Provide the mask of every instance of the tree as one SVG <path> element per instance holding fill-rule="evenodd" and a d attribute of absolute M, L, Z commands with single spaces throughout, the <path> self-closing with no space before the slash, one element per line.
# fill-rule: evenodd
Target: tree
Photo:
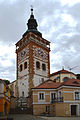
<path fill-rule="evenodd" d="M 10 81 L 9 80 L 5 80 L 3 81 L 7 84 L 6 85 L 10 84 Z"/>
<path fill-rule="evenodd" d="M 80 74 L 77 74 L 77 79 L 80 79 Z"/>

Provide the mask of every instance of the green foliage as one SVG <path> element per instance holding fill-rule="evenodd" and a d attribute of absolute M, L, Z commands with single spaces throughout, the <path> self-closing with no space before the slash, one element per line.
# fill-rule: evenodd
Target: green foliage
<path fill-rule="evenodd" d="M 77 74 L 77 79 L 80 79 L 80 74 Z"/>
<path fill-rule="evenodd" d="M 9 80 L 5 80 L 3 81 L 7 84 L 6 85 L 10 84 L 10 81 Z"/>

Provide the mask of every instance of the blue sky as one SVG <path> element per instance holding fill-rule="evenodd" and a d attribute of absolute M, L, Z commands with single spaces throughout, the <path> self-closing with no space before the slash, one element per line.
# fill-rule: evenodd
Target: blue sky
<path fill-rule="evenodd" d="M 79 66 L 74 69 L 72 69 L 72 72 L 76 73 L 80 73 L 80 14 L 79 15 L 80 7 L 80 0 L 47 0 L 46 2 L 42 0 L 0 0 L 0 78 L 5 79 L 12 81 L 16 79 L 16 64 L 15 43 L 19 40 L 20 40 L 23 34 L 27 29 L 26 23 L 29 18 L 30 14 L 30 6 L 33 5 L 34 9 L 34 15 L 38 23 L 38 29 L 41 33 L 42 32 L 43 37 L 51 42 L 50 64 L 51 66 L 51 73 L 61 69 L 62 69 L 63 65 L 65 69 L 69 70 L 69 66 L 71 68 L 77 66 Z"/>

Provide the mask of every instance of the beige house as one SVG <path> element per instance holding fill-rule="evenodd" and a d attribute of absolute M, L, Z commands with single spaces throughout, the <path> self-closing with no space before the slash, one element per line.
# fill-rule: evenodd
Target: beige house
<path fill-rule="evenodd" d="M 50 79 L 51 79 L 55 82 L 63 82 L 67 80 L 68 78 L 75 79 L 77 78 L 75 74 L 69 71 L 63 69 L 54 73 L 50 74 Z"/>
<path fill-rule="evenodd" d="M 17 80 L 16 80 L 12 82 L 8 85 L 11 90 L 12 92 L 13 90 L 13 96 L 16 97 L 17 97 Z"/>
<path fill-rule="evenodd" d="M 74 79 L 68 79 L 68 80 L 62 83 L 58 83 L 57 81 L 57 83 L 51 80 L 48 80 L 45 82 L 36 87 L 32 88 L 33 105 L 33 114 L 36 115 L 43 115 L 41 114 L 45 115 L 46 114 L 54 116 L 71 116 L 75 115 L 76 116 L 80 116 L 80 80 Z"/>

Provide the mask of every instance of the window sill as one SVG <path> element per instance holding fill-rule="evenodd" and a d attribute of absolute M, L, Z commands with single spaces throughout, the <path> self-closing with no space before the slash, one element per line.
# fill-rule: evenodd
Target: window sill
<path fill-rule="evenodd" d="M 45 102 L 45 100 L 38 100 L 38 102 Z"/>
<path fill-rule="evenodd" d="M 80 100 L 80 98 L 75 98 L 75 100 Z"/>
<path fill-rule="evenodd" d="M 40 68 L 36 68 L 36 70 L 40 70 Z"/>

